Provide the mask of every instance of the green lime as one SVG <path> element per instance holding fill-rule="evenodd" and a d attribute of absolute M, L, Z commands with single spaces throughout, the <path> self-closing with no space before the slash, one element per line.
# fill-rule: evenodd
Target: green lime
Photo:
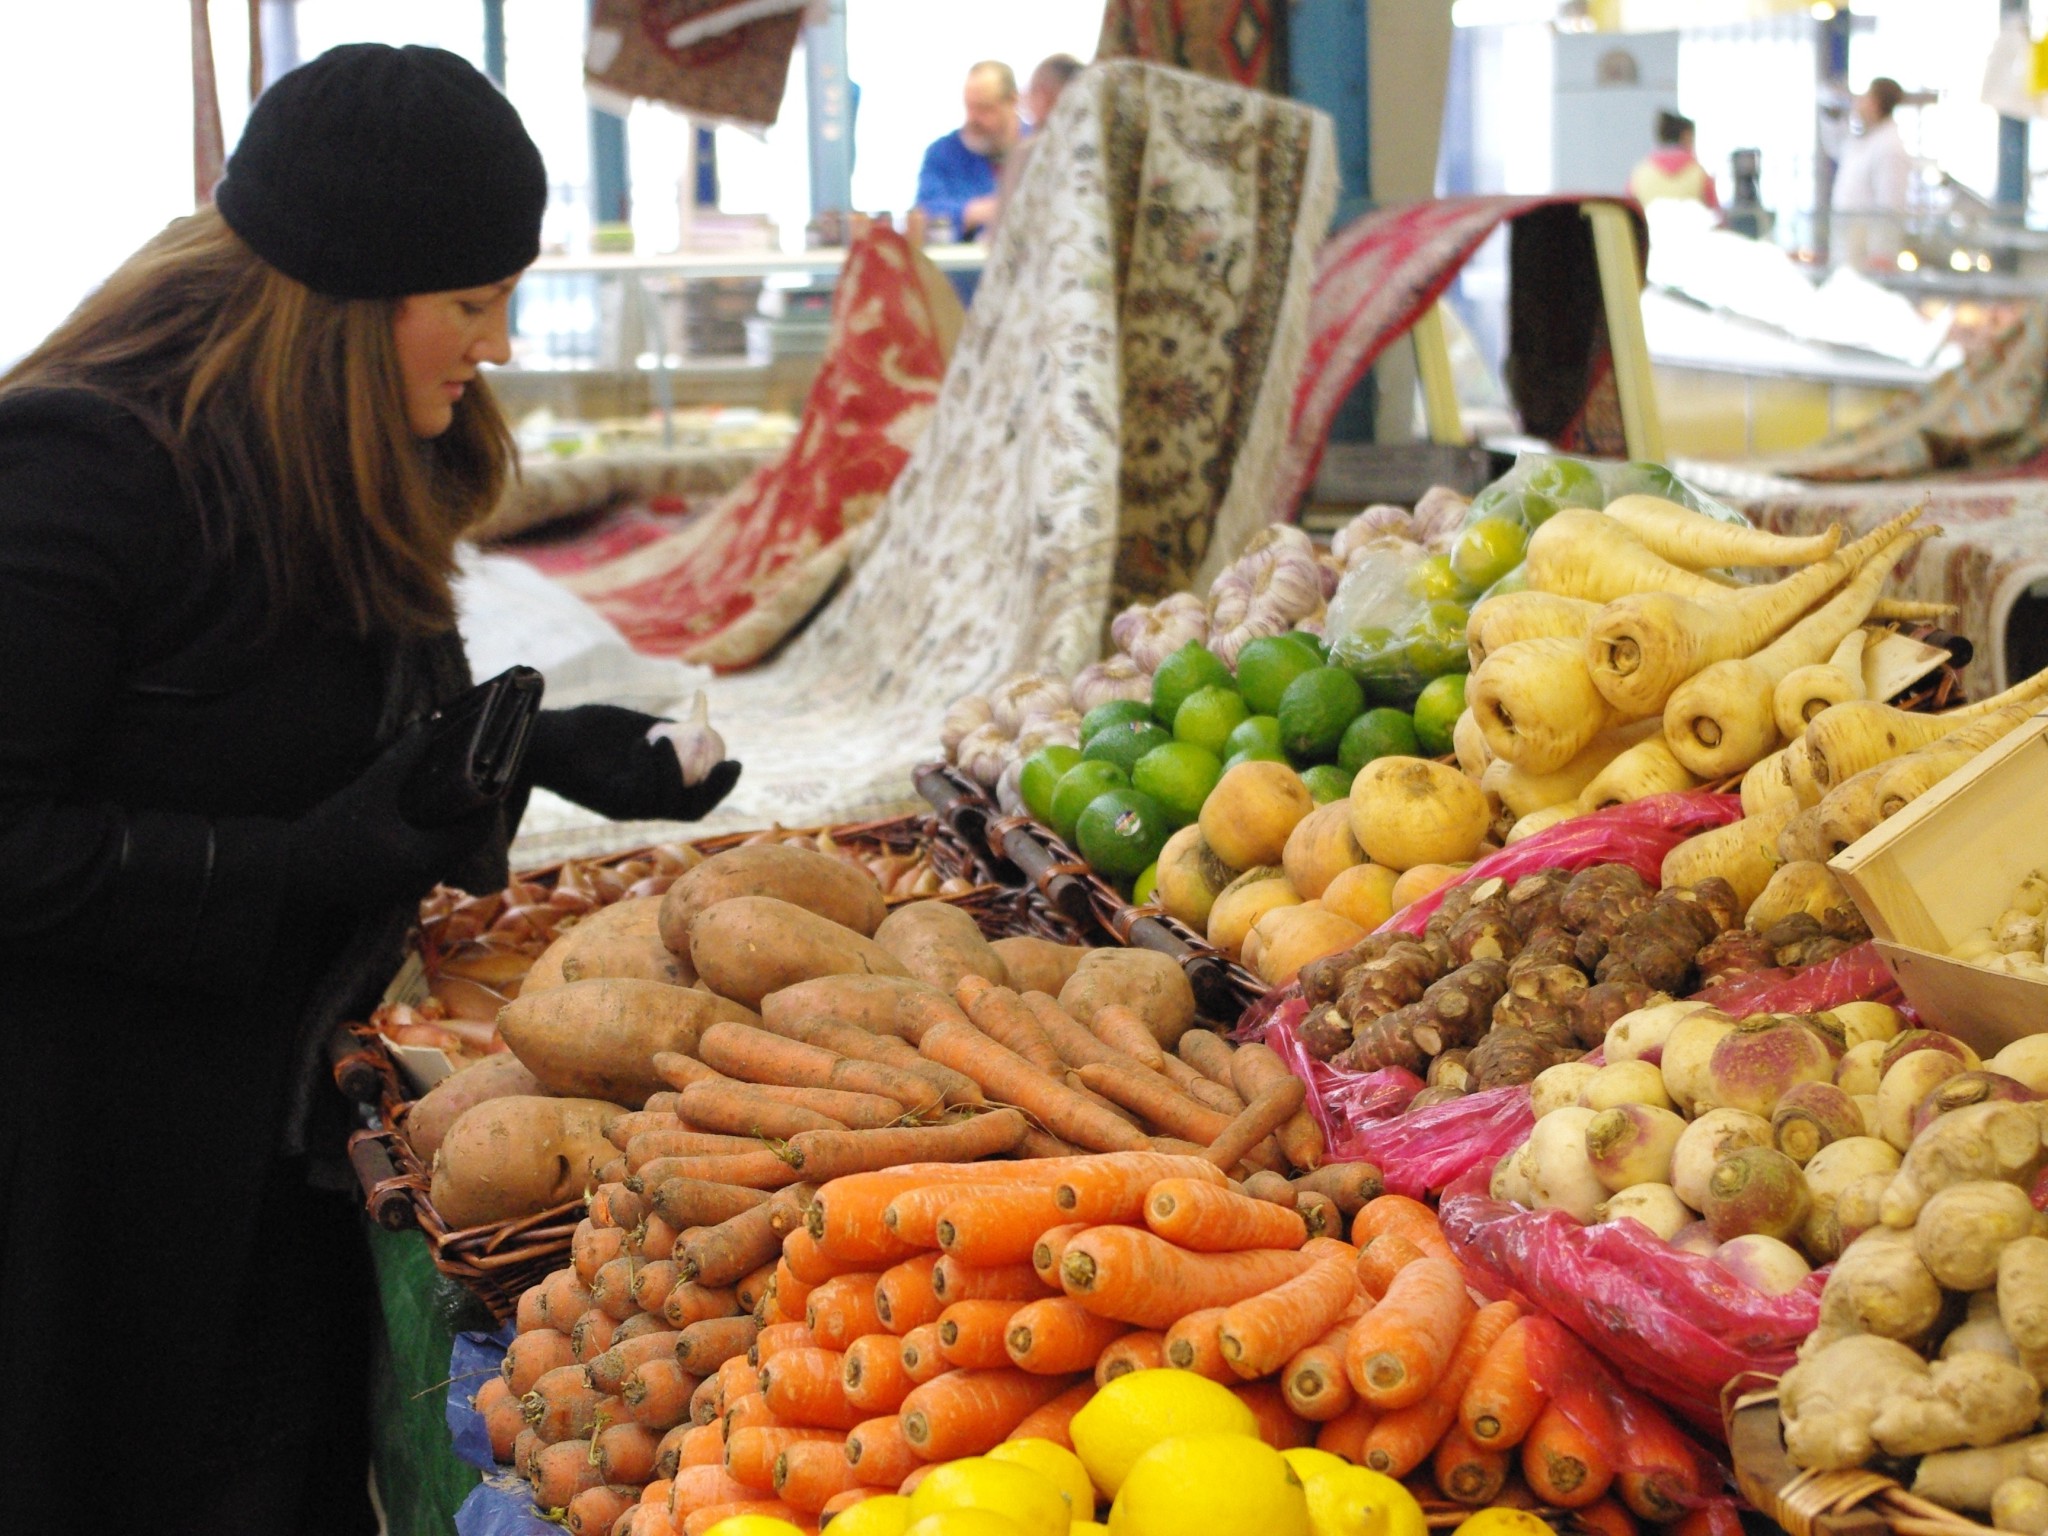
<path fill-rule="evenodd" d="M 1325 663 L 1329 661 L 1330 645 L 1326 637 L 1304 630 L 1290 631 L 1292 637 L 1305 642 L 1312 647 L 1319 658 Z"/>
<path fill-rule="evenodd" d="M 1253 715 L 1232 730 L 1225 743 L 1225 757 L 1248 754 L 1266 760 L 1285 760 L 1278 719 L 1271 715 Z"/>
<path fill-rule="evenodd" d="M 1187 741 L 1174 741 L 1155 748 L 1138 761 L 1131 773 L 1132 787 L 1160 801 L 1178 828 L 1198 819 L 1203 804 L 1223 772 L 1217 753 Z"/>
<path fill-rule="evenodd" d="M 1139 759 L 1154 748 L 1168 743 L 1173 739 L 1168 731 L 1151 721 L 1133 721 L 1110 726 L 1089 740 L 1082 753 L 1084 759 L 1114 763 L 1128 775 Z"/>
<path fill-rule="evenodd" d="M 1302 674 L 1285 691 L 1277 714 L 1283 746 L 1292 760 L 1303 762 L 1333 760 L 1346 727 L 1366 709 L 1361 684 L 1342 668 L 1324 666 Z"/>
<path fill-rule="evenodd" d="M 1693 510 L 1702 510 L 1698 499 L 1666 466 L 1644 461 L 1631 461 L 1611 469 L 1607 477 L 1609 498 L 1615 499 L 1628 494 L 1647 494 L 1662 498 Z"/>
<path fill-rule="evenodd" d="M 1079 729 L 1079 741 L 1084 748 L 1096 734 L 1112 725 L 1128 723 L 1134 721 L 1149 722 L 1153 719 L 1149 702 L 1140 700 L 1115 699 L 1095 706 L 1083 716 Z"/>
<path fill-rule="evenodd" d="M 1450 672 L 1436 678 L 1426 685 L 1417 699 L 1414 714 L 1415 735 L 1419 742 L 1422 756 L 1442 756 L 1453 751 L 1453 733 L 1457 720 L 1464 711 L 1467 676 L 1464 672 Z"/>
<path fill-rule="evenodd" d="M 1158 877 L 1157 860 L 1138 875 L 1132 887 L 1132 905 L 1142 906 L 1150 904 L 1154 897 Z"/>
<path fill-rule="evenodd" d="M 1019 789 L 1026 806 L 1033 818 L 1042 823 L 1050 823 L 1053 792 L 1062 775 L 1083 760 L 1080 751 L 1072 747 L 1055 744 L 1042 749 L 1025 760 L 1020 773 Z"/>
<path fill-rule="evenodd" d="M 1083 760 L 1061 777 L 1053 791 L 1050 802 L 1050 825 L 1062 840 L 1072 844 L 1078 818 L 1094 798 L 1110 790 L 1129 787 L 1129 774 L 1115 763 Z"/>
<path fill-rule="evenodd" d="M 1486 589 L 1522 563 L 1528 540 L 1528 532 L 1521 524 L 1504 518 L 1484 518 L 1471 523 L 1460 533 L 1450 556 L 1453 571 L 1470 590 L 1479 591 Z"/>
<path fill-rule="evenodd" d="M 1154 863 L 1174 828 L 1166 808 L 1151 796 L 1134 789 L 1113 789 L 1096 796 L 1081 813 L 1076 828 L 1079 851 L 1095 872 L 1117 882 L 1132 880 Z"/>
<path fill-rule="evenodd" d="M 1448 554 L 1429 555 L 1411 566 L 1403 580 L 1407 594 L 1423 602 L 1454 599 L 1464 595 L 1468 589 L 1455 572 Z"/>
<path fill-rule="evenodd" d="M 1406 712 L 1392 707 L 1379 707 L 1361 714 L 1346 728 L 1339 746 L 1337 763 L 1345 772 L 1354 774 L 1367 763 L 1379 757 L 1418 755 L 1418 735 L 1414 722 Z"/>
<path fill-rule="evenodd" d="M 1528 589 L 1527 566 L 1524 562 L 1516 566 L 1488 588 L 1479 600 L 1498 595 L 1524 591 Z"/>
<path fill-rule="evenodd" d="M 1281 695 L 1297 676 L 1322 664 L 1321 658 L 1297 631 L 1281 635 L 1258 637 L 1246 643 L 1237 657 L 1237 687 L 1255 715 L 1273 715 L 1277 710 Z"/>
<path fill-rule="evenodd" d="M 1606 505 L 1607 495 L 1594 468 L 1583 461 L 1566 457 L 1554 457 L 1534 468 L 1523 483 L 1526 490 L 1546 499 L 1556 507 L 1599 509 Z"/>
<path fill-rule="evenodd" d="M 1255 747 L 1233 753 L 1223 760 L 1223 770 L 1226 775 L 1233 769 L 1243 763 L 1254 761 L 1269 761 L 1292 765 L 1283 751 L 1278 748 Z"/>
<path fill-rule="evenodd" d="M 1402 635 L 1408 664 L 1423 678 L 1431 678 L 1450 671 L 1465 669 L 1469 663 L 1466 635 L 1469 612 L 1465 604 L 1440 600 L 1419 611 Z"/>
<path fill-rule="evenodd" d="M 1308 788 L 1315 803 L 1321 805 L 1345 799 L 1349 796 L 1354 776 L 1353 771 L 1331 763 L 1312 765 L 1301 774 L 1303 784 Z"/>
<path fill-rule="evenodd" d="M 1152 714 L 1161 725 L 1170 728 L 1183 701 L 1198 690 L 1210 686 L 1232 687 L 1233 679 L 1228 666 L 1199 642 L 1191 641 L 1162 661 L 1153 679 Z"/>
<path fill-rule="evenodd" d="M 1251 711 L 1241 696 L 1233 689 L 1213 685 L 1199 689 L 1184 700 L 1174 716 L 1173 733 L 1176 740 L 1194 744 L 1220 757 L 1230 732 L 1250 716 Z"/>

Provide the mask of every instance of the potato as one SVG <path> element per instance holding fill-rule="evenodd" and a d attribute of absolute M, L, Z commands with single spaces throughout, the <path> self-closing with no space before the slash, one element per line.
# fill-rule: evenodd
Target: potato
<path fill-rule="evenodd" d="M 1178 963 L 1162 953 L 1143 949 L 1099 949 L 1088 953 L 1057 997 L 1063 1008 L 1086 1025 L 1103 1007 L 1118 1003 L 1132 1009 L 1142 1017 L 1162 1046 L 1170 1050 L 1195 1019 L 1195 1001 L 1192 988 Z"/>
<path fill-rule="evenodd" d="M 451 1229 L 462 1229 L 537 1213 L 575 1198 L 596 1182 L 595 1169 L 618 1156 L 618 1149 L 605 1137 L 605 1128 L 625 1112 L 618 1104 L 593 1099 L 512 1096 L 473 1105 L 452 1123 L 433 1163 L 430 1196 L 435 1209 Z"/>
<path fill-rule="evenodd" d="M 962 909 L 944 901 L 928 900 L 908 903 L 893 910 L 874 931 L 874 942 L 897 958 L 912 976 L 951 995 L 964 975 L 977 975 L 1001 987 L 1011 985 L 1005 962 L 983 935 L 972 917 Z"/>
<path fill-rule="evenodd" d="M 1085 946 L 1067 945 L 1029 937 L 1014 937 L 993 941 L 991 947 L 1002 960 L 1010 978 L 1009 985 L 1019 992 L 1035 991 L 1056 997 L 1082 961 L 1091 951 Z"/>
<path fill-rule="evenodd" d="M 762 1017 L 771 1028 L 806 1018 L 820 1017 L 860 1027 L 874 1033 L 908 1038 L 899 1010 L 903 998 L 914 995 L 935 996 L 938 990 L 910 978 L 878 975 L 830 975 L 802 981 L 766 995 L 760 1005 Z"/>
<path fill-rule="evenodd" d="M 496 1053 L 447 1076 L 410 1107 L 403 1121 L 403 1131 L 413 1152 L 428 1167 L 455 1121 L 476 1104 L 503 1097 L 540 1095 L 543 1091 L 537 1079 L 514 1054 L 508 1051 Z"/>
<path fill-rule="evenodd" d="M 641 979 L 688 987 L 698 979 L 686 956 L 671 952 L 660 937 L 659 918 L 664 898 L 648 897 L 622 901 L 596 910 L 559 930 L 559 936 L 534 962 L 521 985 L 521 996 L 532 996 L 572 981 L 609 977 Z"/>
<path fill-rule="evenodd" d="M 886 949 L 848 928 L 790 902 L 767 896 L 737 896 L 699 911 L 690 924 L 690 954 L 701 979 L 712 991 L 754 1008 L 766 995 L 819 976 L 869 974 L 908 977 L 908 968 Z"/>
<path fill-rule="evenodd" d="M 738 897 L 770 897 L 801 908 L 864 937 L 872 936 L 887 914 L 883 893 L 871 876 L 845 861 L 794 845 L 764 844 L 737 848 L 712 856 L 679 878 L 663 898 L 659 930 L 664 943 L 678 954 L 690 953 L 690 926 L 701 913 L 718 903 Z"/>
<path fill-rule="evenodd" d="M 693 1053 L 701 1029 L 720 1020 L 758 1024 L 757 1014 L 708 992 L 637 979 L 601 978 L 571 983 L 506 1005 L 497 1024 L 508 1046 L 549 1093 L 607 1099 L 637 1105 L 668 1086 L 652 1071 L 651 1058 L 661 1051 Z"/>

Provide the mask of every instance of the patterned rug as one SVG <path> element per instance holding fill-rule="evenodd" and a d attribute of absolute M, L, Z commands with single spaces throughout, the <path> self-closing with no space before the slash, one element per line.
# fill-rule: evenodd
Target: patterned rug
<path fill-rule="evenodd" d="M 697 117 L 726 119 L 765 126 L 776 122 L 807 0 L 596 0 L 592 8 L 584 74 L 589 85 L 612 96 L 657 100 Z"/>
<path fill-rule="evenodd" d="M 1286 94 L 1288 87 L 1286 25 L 1288 0 L 1107 0 L 1096 59 L 1127 58 L 1175 66 L 1248 87 Z"/>
<path fill-rule="evenodd" d="M 1336 413 L 1372 365 L 1445 291 L 1482 243 L 1505 221 L 1514 221 L 1510 249 L 1510 349 L 1502 372 L 1525 429 L 1562 447 L 1598 454 L 1621 453 L 1620 426 L 1590 235 L 1575 198 L 1489 196 L 1439 199 L 1372 210 L 1333 235 L 1317 255 L 1307 357 L 1290 418 L 1289 439 L 1276 508 L 1290 517 L 1315 478 Z M 1638 249 L 1647 249 L 1639 224 Z"/>

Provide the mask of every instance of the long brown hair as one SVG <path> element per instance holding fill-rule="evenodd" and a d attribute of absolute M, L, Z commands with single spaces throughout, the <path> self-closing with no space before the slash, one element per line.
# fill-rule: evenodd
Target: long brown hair
<path fill-rule="evenodd" d="M 81 387 L 109 397 L 135 413 L 171 453 L 210 543 L 222 557 L 252 550 L 266 582 L 273 616 L 338 623 L 359 634 L 426 635 L 446 632 L 455 622 L 450 584 L 459 534 L 494 507 L 512 465 L 513 442 L 503 417 L 481 378 L 456 403 L 451 428 L 424 442 L 409 430 L 392 326 L 396 300 L 344 300 L 317 293 L 265 263 L 210 208 L 174 223 L 130 258 L 34 351 L 0 380 L 0 393 L 27 387 Z"/>

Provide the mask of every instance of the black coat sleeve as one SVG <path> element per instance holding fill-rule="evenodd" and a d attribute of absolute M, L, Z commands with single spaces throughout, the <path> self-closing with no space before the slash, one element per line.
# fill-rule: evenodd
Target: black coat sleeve
<path fill-rule="evenodd" d="M 209 991 L 231 993 L 269 954 L 284 890 L 286 823 L 257 817 L 216 817 L 98 801 L 85 788 L 96 740 L 119 696 L 134 636 L 163 594 L 162 571 L 191 569 L 194 526 L 182 516 L 170 457 L 131 416 L 93 397 L 66 390 L 0 400 L 0 871 L 0 952 L 17 962 L 109 968 L 144 981 L 176 978 Z"/>

